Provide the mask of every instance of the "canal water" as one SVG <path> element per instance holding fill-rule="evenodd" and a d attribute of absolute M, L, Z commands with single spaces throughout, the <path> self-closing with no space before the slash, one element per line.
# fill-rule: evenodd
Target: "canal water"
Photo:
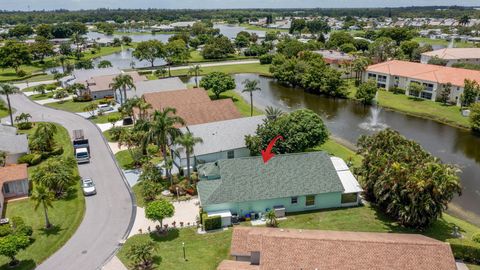
<path fill-rule="evenodd" d="M 378 115 L 378 121 L 399 132 L 408 138 L 417 141 L 427 150 L 435 156 L 441 158 L 443 162 L 458 164 L 462 170 L 461 177 L 463 189 L 462 196 L 455 197 L 449 208 L 451 212 L 478 224 L 480 213 L 480 138 L 467 131 L 456 128 L 430 120 L 411 116 L 396 112 L 383 109 Z M 362 128 L 362 124 L 371 120 L 371 108 L 358 104 L 351 100 L 329 98 L 307 93 L 300 88 L 295 88 L 282 86 L 273 79 L 253 74 L 236 74 L 235 78 L 237 85 L 237 90 L 248 102 L 249 98 L 248 93 L 241 93 L 242 86 L 241 82 L 246 79 L 259 80 L 261 91 L 254 92 L 254 105 L 260 108 L 271 106 L 277 107 L 285 111 L 291 111 L 303 108 L 308 108 L 318 113 L 324 120 L 332 135 L 350 143 L 355 144 L 360 135 L 371 134 L 375 131 Z M 189 82 L 193 83 L 192 77 Z"/>

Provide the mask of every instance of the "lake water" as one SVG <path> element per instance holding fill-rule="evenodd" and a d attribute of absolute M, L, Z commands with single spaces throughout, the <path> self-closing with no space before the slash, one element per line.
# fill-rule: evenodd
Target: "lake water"
<path fill-rule="evenodd" d="M 427 150 L 447 163 L 459 164 L 462 170 L 461 177 L 463 188 L 463 195 L 455 198 L 450 206 L 450 211 L 474 222 L 478 223 L 480 215 L 480 138 L 467 131 L 442 124 L 426 119 L 415 117 L 383 109 L 378 116 L 378 121 L 398 131 L 407 138 L 417 141 Z M 299 88 L 286 87 L 281 85 L 272 79 L 253 74 L 236 74 L 235 78 L 237 85 L 237 90 L 248 102 L 249 98 L 248 93 L 241 93 L 242 86 L 241 82 L 246 79 L 256 79 L 260 81 L 261 91 L 254 92 L 254 102 L 256 107 L 263 108 L 270 106 L 278 107 L 284 111 L 291 111 L 303 108 L 308 108 L 318 113 L 324 120 L 331 134 L 354 145 L 359 137 L 364 134 L 372 134 L 373 131 L 360 128 L 361 124 L 369 120 L 371 116 L 370 107 L 365 107 L 351 100 L 328 98 L 308 93 Z M 195 82 L 190 78 L 190 83 Z M 466 213 L 472 214 L 467 217 Z"/>

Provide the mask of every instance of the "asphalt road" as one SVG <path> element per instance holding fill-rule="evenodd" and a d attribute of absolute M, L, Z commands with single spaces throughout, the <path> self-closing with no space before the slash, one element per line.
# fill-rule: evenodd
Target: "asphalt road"
<path fill-rule="evenodd" d="M 83 129 L 89 141 L 92 157 L 90 164 L 79 164 L 79 170 L 81 177 L 90 177 L 94 180 L 97 190 L 97 195 L 85 198 L 86 202 L 86 208 L 85 215 L 81 224 L 70 240 L 58 251 L 35 269 L 42 270 L 82 270 L 99 269 L 112 257 L 119 246 L 119 242 L 127 236 L 135 215 L 133 201 L 127 185 L 124 181 L 122 174 L 100 132 L 93 123 L 75 114 L 49 108 L 36 104 L 20 93 L 10 97 L 12 105 L 18 113 L 24 112 L 32 115 L 34 121 L 45 121 L 58 123 L 65 127 L 70 133 L 76 129 Z"/>

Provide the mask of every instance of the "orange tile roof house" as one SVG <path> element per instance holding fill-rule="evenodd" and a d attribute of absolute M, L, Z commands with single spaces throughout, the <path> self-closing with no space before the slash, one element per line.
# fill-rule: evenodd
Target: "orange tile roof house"
<path fill-rule="evenodd" d="M 3 209 L 3 202 L 5 198 L 28 196 L 29 187 L 27 165 L 25 164 L 15 164 L 13 165 L 8 165 L 5 167 L 0 167 L 0 186 L 2 190 L 0 193 L 0 213 Z"/>
<path fill-rule="evenodd" d="M 406 95 L 414 95 L 408 92 L 408 87 L 411 82 L 416 82 L 424 85 L 424 90 L 420 93 L 418 97 L 435 101 L 438 94 L 446 84 L 451 83 L 452 85 L 451 93 L 449 98 L 451 102 L 460 103 L 460 97 L 463 92 L 465 78 L 466 79 L 474 80 L 480 83 L 480 71 L 464 69 L 425 64 L 396 60 L 384 62 L 369 66 L 366 70 L 363 80 L 365 81 L 372 79 L 376 81 L 378 86 L 383 88 L 390 89 L 396 87 L 407 90 Z"/>
<path fill-rule="evenodd" d="M 107 75 L 92 77 L 83 82 L 87 89 L 86 89 L 93 99 L 99 99 L 107 97 L 113 97 L 115 92 L 111 89 L 110 85 L 113 81 L 114 78 L 118 76 L 118 74 L 114 74 L 112 75 Z M 145 76 L 137 74 L 139 72 L 127 72 L 123 73 L 132 77 L 134 83 L 147 80 Z M 131 89 L 126 89 L 129 90 Z"/>
<path fill-rule="evenodd" d="M 144 100 L 148 103 L 152 105 L 152 110 L 161 110 L 168 107 L 174 108 L 177 110 L 176 114 L 184 119 L 187 125 L 193 125 L 213 122 L 234 119 L 242 117 L 236 108 L 231 99 L 211 100 L 210 99 L 206 91 L 202 88 L 196 88 L 194 89 L 190 89 L 148 93 L 144 94 Z"/>
<path fill-rule="evenodd" d="M 449 244 L 421 235 L 413 234 L 350 232 L 268 228 L 234 227 L 230 253 L 233 259 L 222 261 L 216 270 L 261 270 L 266 269 L 287 270 L 310 269 L 333 270 L 370 270 L 374 269 L 405 270 L 411 269 L 434 270 L 453 270 L 457 269 L 454 257 Z"/>
<path fill-rule="evenodd" d="M 448 66 L 452 66 L 453 64 L 463 62 L 473 64 L 480 64 L 480 48 L 446 48 L 423 53 L 421 55 L 421 63 L 427 64 L 429 60 L 433 58 L 433 57 L 437 57 L 441 59 L 446 60 Z"/>

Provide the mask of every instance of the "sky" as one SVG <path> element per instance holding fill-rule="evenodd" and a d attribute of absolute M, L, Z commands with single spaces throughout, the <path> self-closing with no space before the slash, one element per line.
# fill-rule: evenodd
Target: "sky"
<path fill-rule="evenodd" d="M 294 1 L 290 0 L 0 0 L 0 9 L 5 10 L 41 10 L 64 9 L 74 10 L 83 9 L 112 8 L 144 8 L 186 9 L 245 8 L 313 8 L 318 7 L 322 8 L 363 7 L 388 7 L 411 6 L 450 5 L 476 6 L 480 6 L 480 0 L 298 0 Z"/>

